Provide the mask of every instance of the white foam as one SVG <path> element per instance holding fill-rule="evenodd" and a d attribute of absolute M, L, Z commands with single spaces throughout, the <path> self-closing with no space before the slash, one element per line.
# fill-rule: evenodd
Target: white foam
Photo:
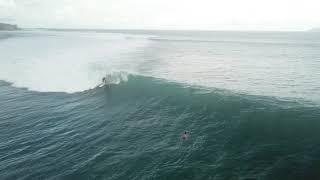
<path fill-rule="evenodd" d="M 131 39 L 126 38 L 128 35 L 105 33 L 54 32 L 48 32 L 27 32 L 19 36 L 0 41 L 0 64 L 0 79 L 12 82 L 14 86 L 21 87 L 26 87 L 31 90 L 51 92 L 77 92 L 92 88 L 101 82 L 102 77 L 118 68 L 126 68 L 125 63 L 130 60 L 129 54 L 145 44 L 147 40 L 140 37 Z M 130 70 L 130 67 L 124 70 Z"/>

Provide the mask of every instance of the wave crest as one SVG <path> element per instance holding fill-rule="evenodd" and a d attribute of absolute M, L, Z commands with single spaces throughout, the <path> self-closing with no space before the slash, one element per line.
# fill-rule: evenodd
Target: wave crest
<path fill-rule="evenodd" d="M 102 79 L 102 84 L 105 85 L 119 84 L 123 82 L 127 82 L 128 80 L 129 73 L 122 71 L 118 72 L 112 72 L 108 74 L 105 75 Z"/>

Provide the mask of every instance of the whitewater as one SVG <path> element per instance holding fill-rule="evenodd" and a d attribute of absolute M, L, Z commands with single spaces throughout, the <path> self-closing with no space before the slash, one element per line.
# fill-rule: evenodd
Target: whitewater
<path fill-rule="evenodd" d="M 319 101 L 320 80 L 319 61 L 319 33 L 273 33 L 267 32 L 263 33 L 253 32 L 249 33 L 243 32 L 169 32 L 154 31 L 130 32 L 122 31 L 99 33 L 90 32 L 36 31 L 28 32 L 9 32 L 1 33 L 2 37 L 14 36 L 1 42 L 1 60 L 0 78 L 17 86 L 45 92 L 79 92 L 95 87 L 105 75 L 123 71 L 129 73 L 144 75 L 194 85 L 224 89 L 253 94 L 288 98 L 299 98 L 314 101 Z"/>
<path fill-rule="evenodd" d="M 80 30 L 76 31 L 56 30 L 26 30 L 15 32 L 0 31 L 0 179 L 202 179 L 319 179 L 320 129 L 320 34 L 315 32 L 228 32 L 186 31 L 100 30 Z M 98 86 L 104 77 L 111 77 L 112 83 L 106 86 Z M 181 141 L 181 134 L 185 131 L 190 132 L 190 138 L 186 141 Z"/>

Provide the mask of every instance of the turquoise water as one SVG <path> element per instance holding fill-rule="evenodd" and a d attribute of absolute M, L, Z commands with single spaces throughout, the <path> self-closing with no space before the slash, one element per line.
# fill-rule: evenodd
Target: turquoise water
<path fill-rule="evenodd" d="M 149 31 L 85 32 L 73 32 L 26 31 L 18 33 L 1 32 L 0 49 L 0 179 L 260 179 L 318 179 L 320 162 L 319 130 L 320 126 L 319 88 L 320 42 L 318 33 L 283 33 L 231 32 L 171 32 Z M 107 73 L 120 81 L 109 86 L 96 87 Z M 185 131 L 191 133 L 187 141 L 181 141 L 181 135 Z"/>

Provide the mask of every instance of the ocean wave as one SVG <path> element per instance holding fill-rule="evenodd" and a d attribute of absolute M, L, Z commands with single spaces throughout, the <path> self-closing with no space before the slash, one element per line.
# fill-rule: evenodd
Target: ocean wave
<path fill-rule="evenodd" d="M 136 50 L 137 44 L 127 47 L 131 40 L 123 39 L 123 43 L 117 44 L 99 36 L 93 40 L 80 36 L 58 38 L 42 37 L 33 43 L 34 38 L 4 41 L 0 78 L 0 172 L 0 179 L 131 179 L 135 180 L 146 179 L 281 179 L 319 179 L 319 148 L 320 106 L 300 99 L 258 95 L 210 87 L 193 85 L 187 81 L 173 81 L 169 74 L 165 80 L 156 75 L 150 76 L 116 70 L 116 62 L 126 60 L 132 63 L 122 63 L 123 66 L 145 65 L 139 61 L 139 56 L 124 56 L 128 49 Z M 188 140 L 184 141 L 181 136 L 184 131 L 190 132 Z M 51 47 L 42 48 L 48 41 L 58 43 Z M 102 82 L 102 77 L 106 77 L 106 85 L 95 87 Z M 168 60 L 173 56 L 159 56 Z M 34 49 L 38 49 L 39 55 L 34 55 Z M 152 55 L 160 49 L 148 52 Z M 177 66 L 165 66 L 170 67 L 176 70 Z M 275 91 L 279 90 L 278 86 L 274 86 Z M 144 57 L 146 49 L 142 48 Z M 155 42 L 150 45 L 160 45 Z"/>
<path fill-rule="evenodd" d="M 273 177 L 281 177 L 281 179 L 303 178 L 317 171 L 316 165 L 311 165 L 302 172 L 283 173 L 283 169 L 299 169 L 306 166 L 302 159 L 306 158 L 317 161 L 319 149 L 316 145 L 319 139 L 318 133 L 320 112 L 318 107 L 305 105 L 294 101 L 285 101 L 270 97 L 245 95 L 222 90 L 202 88 L 145 76 L 128 74 L 127 80 L 120 83 L 71 94 L 52 92 L 38 92 L 14 87 L 7 83 L 0 81 L 0 117 L 2 117 L 0 129 L 2 133 L 0 147 L 1 154 L 0 177 L 7 179 L 22 177 L 29 179 L 45 178 L 70 179 L 85 178 L 106 179 L 185 179 L 186 175 L 192 179 L 209 179 L 213 177 L 240 179 L 244 178 L 269 179 Z M 183 142 L 179 137 L 186 129 L 190 134 L 189 141 Z"/>

